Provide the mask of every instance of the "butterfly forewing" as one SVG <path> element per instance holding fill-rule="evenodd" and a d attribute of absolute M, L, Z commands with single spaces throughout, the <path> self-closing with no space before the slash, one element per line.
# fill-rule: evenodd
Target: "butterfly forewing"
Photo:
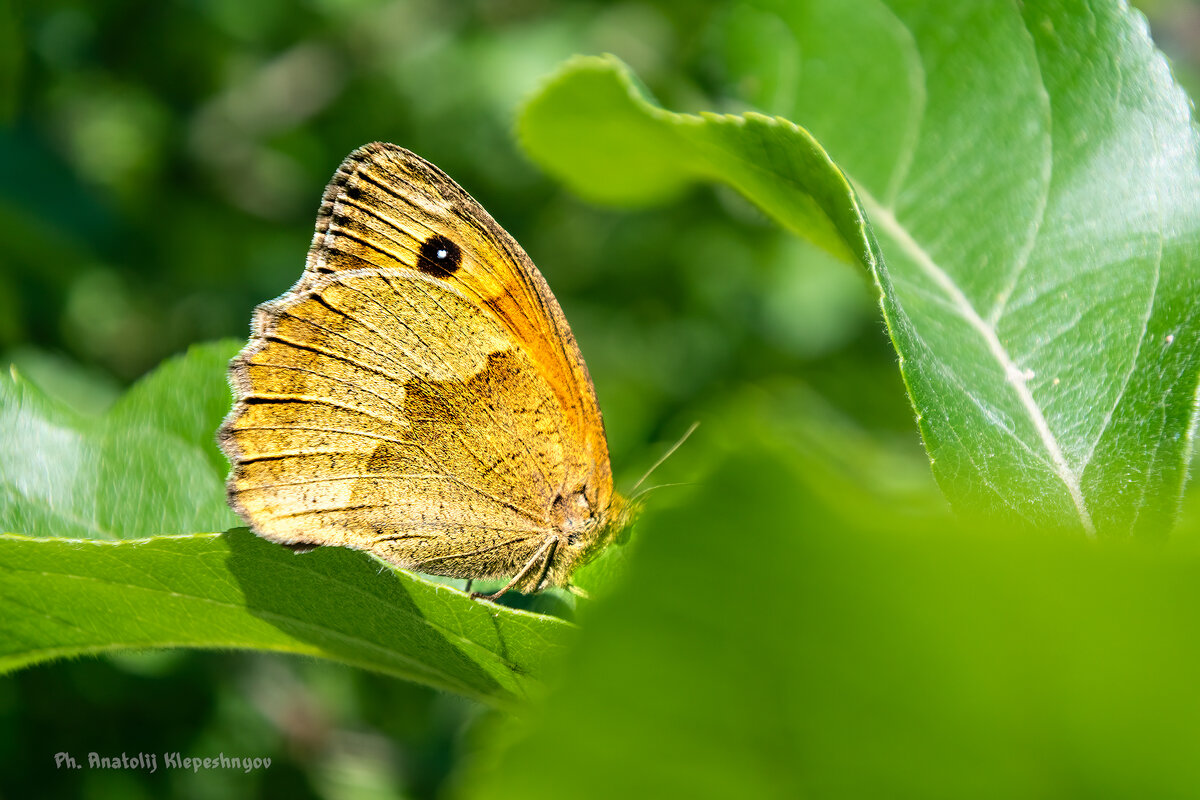
<path fill-rule="evenodd" d="M 497 320 L 528 353 L 561 403 L 566 424 L 573 429 L 579 446 L 567 454 L 571 474 L 595 475 L 596 485 L 612 486 L 602 419 L 587 369 L 569 327 L 553 294 L 524 251 L 475 200 L 438 168 L 405 149 L 376 142 L 354 152 L 341 165 L 324 196 L 304 281 L 314 281 L 329 272 L 367 268 L 406 268 L 427 273 L 456 288 Z M 456 252 L 452 270 L 437 261 L 438 248 L 426 246 L 435 241 L 447 242 Z M 593 498 L 601 506 L 607 504 L 608 496 Z"/>

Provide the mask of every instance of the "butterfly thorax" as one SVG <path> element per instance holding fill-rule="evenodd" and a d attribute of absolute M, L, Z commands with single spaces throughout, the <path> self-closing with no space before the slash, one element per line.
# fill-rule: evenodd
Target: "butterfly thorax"
<path fill-rule="evenodd" d="M 587 503 L 585 493 L 581 492 L 557 499 L 553 508 L 555 529 L 565 535 L 565 539 L 561 540 L 545 580 L 539 588 L 568 585 L 572 572 L 593 559 L 629 525 L 632 519 L 632 506 L 622 497 L 613 493 L 606 507 L 594 509 Z"/>
<path fill-rule="evenodd" d="M 584 486 L 575 490 L 560 494 L 554 500 L 551 506 L 551 527 L 567 536 L 568 544 L 572 544 L 586 531 L 597 524 L 604 509 L 595 509 Z"/>

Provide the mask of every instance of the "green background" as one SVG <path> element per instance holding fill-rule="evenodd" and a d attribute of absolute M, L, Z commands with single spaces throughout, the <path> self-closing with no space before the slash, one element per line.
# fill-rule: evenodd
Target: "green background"
<path fill-rule="evenodd" d="M 393 141 L 438 164 L 467 189 L 519 240 L 542 270 L 570 320 L 598 388 L 619 485 L 627 487 L 694 419 L 707 439 L 681 451 L 658 479 L 665 481 L 698 470 L 725 430 L 753 424 L 766 442 L 788 433 L 777 402 L 756 404 L 755 391 L 785 397 L 797 414 L 830 418 L 847 471 L 919 506 L 937 494 L 867 276 L 785 233 L 729 189 L 697 188 L 668 206 L 632 212 L 591 207 L 542 174 L 521 152 L 512 131 L 520 103 L 561 61 L 575 53 L 613 53 L 628 63 L 667 109 L 743 111 L 762 90 L 733 79 L 717 34 L 727 5 L 698 3 L 461 3 L 314 0 L 302 2 L 0 4 L 0 233 L 0 351 L 23 373 L 84 414 L 101 412 L 134 380 L 192 343 L 246 335 L 251 307 L 286 290 L 301 271 L 321 190 L 344 154 L 370 140 Z M 38 666 L 0 678 L 0 796 L 248 797 L 286 792 L 295 797 L 433 796 L 464 778 L 461 765 L 492 729 L 494 712 L 451 694 L 321 661 L 234 652 L 157 651 Z M 271 769 L 255 775 L 54 770 L 53 753 L 240 753 L 273 759 Z M 1145 2 L 1156 43 L 1173 58 L 1177 79 L 1195 96 L 1200 13 L 1192 2 Z M 712 577 L 684 570 L 670 575 L 671 586 L 711 589 Z M 760 527 L 804 511 L 784 502 L 753 518 Z M 730 600 L 727 614 L 756 612 Z M 801 655 L 785 651 L 772 656 L 781 664 Z"/>

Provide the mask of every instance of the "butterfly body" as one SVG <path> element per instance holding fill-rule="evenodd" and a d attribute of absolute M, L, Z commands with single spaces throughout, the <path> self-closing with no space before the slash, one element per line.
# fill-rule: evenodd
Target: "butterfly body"
<path fill-rule="evenodd" d="M 283 544 L 344 546 L 362 549 L 400 567 L 449 577 L 511 580 L 505 588 L 533 591 L 567 584 L 574 568 L 606 543 L 624 522 L 624 502 L 614 494 L 602 418 L 585 364 L 556 299 L 524 251 L 472 198 L 440 170 L 400 147 L 372 143 L 348 156 L 325 192 L 305 272 L 289 293 L 256 309 L 250 342 L 230 365 L 235 404 L 218 437 L 233 466 L 228 483 L 230 502 L 258 535 Z"/>

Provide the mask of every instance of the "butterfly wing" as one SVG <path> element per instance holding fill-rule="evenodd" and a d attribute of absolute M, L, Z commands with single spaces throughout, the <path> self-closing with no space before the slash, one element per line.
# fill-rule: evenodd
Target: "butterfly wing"
<path fill-rule="evenodd" d="M 430 164 L 393 145 L 369 145 L 348 157 L 327 189 L 305 273 L 292 291 L 256 310 L 252 340 L 230 367 L 237 401 L 219 437 L 234 466 L 229 483 L 230 500 L 258 534 L 282 543 L 342 545 L 367 549 L 401 566 L 457 577 L 500 577 L 514 574 L 541 558 L 548 570 L 558 533 L 581 520 L 564 519 L 564 498 L 576 498 L 566 516 L 601 517 L 611 498 L 611 473 L 594 390 L 565 320 L 544 281 L 522 251 L 466 193 Z"/>

